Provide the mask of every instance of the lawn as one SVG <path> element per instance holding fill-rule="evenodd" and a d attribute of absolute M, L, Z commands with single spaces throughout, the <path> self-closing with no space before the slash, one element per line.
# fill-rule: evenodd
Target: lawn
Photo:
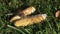
<path fill-rule="evenodd" d="M 54 14 L 55 14 L 56 10 L 60 10 L 60 0 L 0 0 L 0 34 L 60 34 L 60 18 L 59 20 L 60 16 L 59 18 L 56 18 Z M 23 9 L 27 7 L 28 6 L 32 6 L 36 8 L 36 11 L 32 14 L 30 15 L 41 14 L 47 14 L 47 19 L 42 22 L 43 23 L 35 24 L 23 27 L 16 27 L 13 25 L 11 25 L 13 24 L 9 22 L 9 19 L 13 16 L 6 15 L 9 13 L 16 13 L 18 9 Z"/>

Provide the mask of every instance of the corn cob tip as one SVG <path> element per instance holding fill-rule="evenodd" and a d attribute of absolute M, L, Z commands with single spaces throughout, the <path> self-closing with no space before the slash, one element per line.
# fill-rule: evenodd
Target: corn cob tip
<path fill-rule="evenodd" d="M 35 7 L 32 7 L 33 9 L 32 13 L 36 10 Z"/>
<path fill-rule="evenodd" d="M 48 14 L 42 14 L 43 19 L 46 19 L 47 15 Z"/>
<path fill-rule="evenodd" d="M 21 18 L 21 17 L 17 15 L 18 16 L 13 16 L 15 17 L 11 18 L 10 22 L 14 22 L 13 21 Z"/>

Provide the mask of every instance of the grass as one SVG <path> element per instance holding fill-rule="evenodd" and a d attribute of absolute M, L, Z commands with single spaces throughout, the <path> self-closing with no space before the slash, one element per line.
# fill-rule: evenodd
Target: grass
<path fill-rule="evenodd" d="M 59 9 L 60 9 L 60 0 L 0 0 L 0 34 L 60 34 L 60 19 L 59 18 L 55 18 L 54 15 L 55 11 Z M 9 23 L 9 18 L 10 16 L 5 15 L 12 12 L 14 12 L 12 13 L 17 12 L 15 11 L 19 8 L 23 9 L 20 7 L 25 7 L 26 8 L 28 6 L 33 6 L 37 9 L 36 10 L 34 14 L 45 13 L 48 15 L 47 19 L 42 23 L 38 24 L 34 24 L 29 26 L 23 27 L 19 27 L 19 28 L 12 26 L 10 22 Z M 8 26 L 7 27 L 7 25 L 8 25 Z"/>

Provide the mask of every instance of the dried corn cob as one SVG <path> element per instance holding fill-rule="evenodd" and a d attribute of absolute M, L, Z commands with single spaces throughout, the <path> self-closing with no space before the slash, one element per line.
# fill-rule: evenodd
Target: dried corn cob
<path fill-rule="evenodd" d="M 26 9 L 22 11 L 24 15 L 30 15 L 30 14 L 35 12 L 36 9 L 33 7 L 31 6 Z"/>
<path fill-rule="evenodd" d="M 41 14 L 29 17 L 26 17 L 19 20 L 14 23 L 15 26 L 17 27 L 30 25 L 36 23 L 38 23 L 46 19 L 47 15 L 45 14 L 39 15 Z"/>
<path fill-rule="evenodd" d="M 21 12 L 20 11 L 20 15 L 25 16 L 26 16 L 34 12 L 35 12 L 36 9 L 33 7 L 31 6 L 29 7 Z M 13 16 L 15 17 L 11 18 L 10 22 L 14 22 L 13 21 L 21 18 L 21 16 L 17 15 L 18 16 Z"/>

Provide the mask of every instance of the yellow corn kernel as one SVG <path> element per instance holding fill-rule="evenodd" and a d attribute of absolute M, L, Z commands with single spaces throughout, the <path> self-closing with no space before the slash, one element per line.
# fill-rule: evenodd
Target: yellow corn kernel
<path fill-rule="evenodd" d="M 55 13 L 55 17 L 59 17 L 60 13 L 60 10 L 59 10 Z"/>

